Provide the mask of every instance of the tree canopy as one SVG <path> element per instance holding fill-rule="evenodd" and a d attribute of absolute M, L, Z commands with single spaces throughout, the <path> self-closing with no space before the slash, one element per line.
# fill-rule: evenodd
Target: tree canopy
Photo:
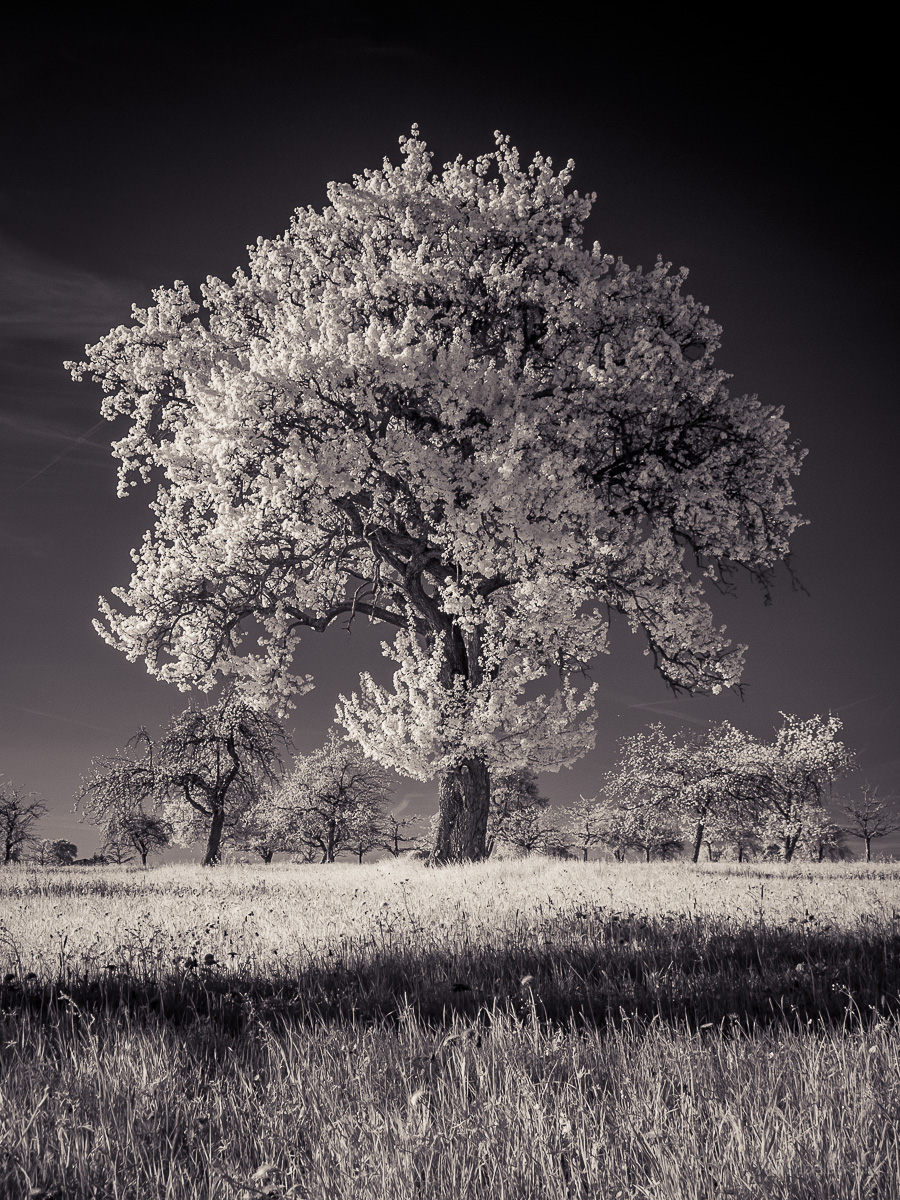
<path fill-rule="evenodd" d="M 143 541 L 130 584 L 102 604 L 102 636 L 163 679 L 205 688 L 227 674 L 257 703 L 283 708 L 313 683 L 292 667 L 306 633 L 364 617 L 396 628 L 384 651 L 398 664 L 391 689 L 362 674 L 359 691 L 340 701 L 339 718 L 370 756 L 415 778 L 441 777 L 438 859 L 484 855 L 491 774 L 569 765 L 593 745 L 592 689 L 578 686 L 578 673 L 605 650 L 612 610 L 643 634 L 658 671 L 675 687 L 716 692 L 739 682 L 743 653 L 714 622 L 705 588 L 730 586 L 739 567 L 766 583 L 798 524 L 790 482 L 803 459 L 779 410 L 731 393 L 713 359 L 721 333 L 703 305 L 682 291 L 686 273 L 660 261 L 646 273 L 581 240 L 594 197 L 568 191 L 573 163 L 558 171 L 539 153 L 526 168 L 506 136 L 489 153 L 436 170 L 416 128 L 401 143 L 403 160 L 329 186 L 324 210 L 298 209 L 285 235 L 257 241 L 230 284 L 210 276 L 197 303 L 183 283 L 154 291 L 154 303 L 100 340 L 71 371 L 103 383 L 103 415 L 130 423 L 115 447 L 123 495 L 137 481 L 156 482 L 155 523 Z"/>

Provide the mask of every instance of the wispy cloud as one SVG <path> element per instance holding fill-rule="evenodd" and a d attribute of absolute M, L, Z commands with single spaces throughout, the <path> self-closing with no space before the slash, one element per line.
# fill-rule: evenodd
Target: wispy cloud
<path fill-rule="evenodd" d="M 4 236 L 0 236 L 0 339 L 27 338 L 54 340 L 94 340 L 115 324 L 128 323 L 132 301 L 141 297 L 142 285 L 129 281 L 103 278 L 95 274 L 40 254 Z"/>
<path fill-rule="evenodd" d="M 114 732 L 107 728 L 68 717 L 5 702 L 3 706 L 13 710 L 55 721 L 74 725 L 109 734 Z"/>
<path fill-rule="evenodd" d="M 690 715 L 683 709 L 660 702 L 631 703 L 625 707 L 634 710 L 645 711 L 703 727 L 707 727 L 710 723 L 709 719 Z"/>

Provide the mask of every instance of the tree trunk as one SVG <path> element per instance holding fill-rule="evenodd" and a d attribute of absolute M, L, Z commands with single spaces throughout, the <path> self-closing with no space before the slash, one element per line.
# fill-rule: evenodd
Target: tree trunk
<path fill-rule="evenodd" d="M 140 851 L 141 861 L 143 867 L 146 867 L 147 864 L 148 850 L 144 849 L 145 850 Z"/>
<path fill-rule="evenodd" d="M 648 845 L 645 849 L 645 862 L 649 864 L 651 861 L 651 849 Z"/>
<path fill-rule="evenodd" d="M 789 836 L 784 837 L 783 850 L 783 861 L 788 864 L 792 859 L 799 838 L 799 834 L 793 837 Z"/>
<path fill-rule="evenodd" d="M 216 865 L 220 860 L 220 847 L 224 825 L 225 812 L 223 807 L 217 807 L 213 812 L 208 839 L 207 847 L 203 865 L 208 866 Z"/>
<path fill-rule="evenodd" d="M 868 864 L 871 860 L 871 843 L 872 839 L 870 835 L 865 838 L 865 860 Z"/>
<path fill-rule="evenodd" d="M 261 856 L 265 864 L 269 864 L 272 860 L 273 855 L 274 851 L 270 849 L 266 849 L 261 852 Z"/>
<path fill-rule="evenodd" d="M 440 781 L 440 818 L 436 842 L 431 855 L 432 864 L 483 860 L 486 856 L 486 838 L 490 799 L 490 779 L 487 765 L 479 758 L 470 758 L 445 773 Z"/>
<path fill-rule="evenodd" d="M 692 856 L 691 860 L 694 864 L 698 863 L 700 851 L 702 844 L 704 825 L 703 821 L 698 821 L 695 832 L 692 847 Z"/>
<path fill-rule="evenodd" d="M 589 851 L 588 847 L 583 847 L 583 861 L 586 862 L 588 861 L 588 857 Z"/>

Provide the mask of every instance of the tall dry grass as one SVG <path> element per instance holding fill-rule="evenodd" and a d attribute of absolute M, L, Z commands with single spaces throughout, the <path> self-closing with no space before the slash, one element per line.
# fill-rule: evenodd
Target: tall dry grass
<path fill-rule="evenodd" d="M 429 871 L 404 862 L 365 867 L 189 868 L 15 871 L 0 874 L 0 953 L 5 981 L 0 992 L 0 1196 L 83 1197 L 654 1197 L 797 1197 L 871 1200 L 900 1197 L 900 1077 L 896 1015 L 900 1004 L 900 869 L 892 867 L 746 868 L 523 862 Z"/>

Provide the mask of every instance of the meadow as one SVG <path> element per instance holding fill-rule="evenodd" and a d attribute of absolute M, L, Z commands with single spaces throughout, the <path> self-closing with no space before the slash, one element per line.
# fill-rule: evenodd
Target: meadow
<path fill-rule="evenodd" d="M 0 872 L 0 1191 L 3 1198 L 323 1198 L 695 1200 L 717 1197 L 823 1200 L 900 1200 L 900 864 L 783 865 L 583 863 L 531 859 L 434 869 L 403 860 L 368 865 L 9 869 Z"/>

